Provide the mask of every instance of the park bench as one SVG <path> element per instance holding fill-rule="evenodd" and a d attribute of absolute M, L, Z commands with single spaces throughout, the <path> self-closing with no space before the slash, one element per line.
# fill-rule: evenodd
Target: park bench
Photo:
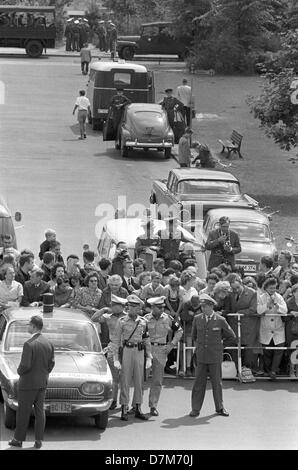
<path fill-rule="evenodd" d="M 221 144 L 223 148 L 221 152 L 222 154 L 225 150 L 225 147 L 228 151 L 227 159 L 230 156 L 231 152 L 237 152 L 239 156 L 239 158 L 243 158 L 240 152 L 241 145 L 243 137 L 241 134 L 240 134 L 235 130 L 233 130 L 229 140 L 221 141 L 223 140 L 218 139 Z"/>

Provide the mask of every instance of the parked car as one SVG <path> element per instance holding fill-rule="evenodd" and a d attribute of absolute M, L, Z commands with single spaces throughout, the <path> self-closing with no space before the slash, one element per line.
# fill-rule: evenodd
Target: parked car
<path fill-rule="evenodd" d="M 169 124 L 166 112 L 159 104 L 143 103 L 133 103 L 126 107 L 120 127 L 120 130 L 116 147 L 121 150 L 121 155 L 127 158 L 129 150 L 136 149 L 144 149 L 142 150 L 156 149 L 164 152 L 165 158 L 170 158 L 172 148 L 174 144 L 174 134 Z"/>
<path fill-rule="evenodd" d="M 137 238 L 138 237 L 145 234 L 145 220 L 140 217 L 120 217 L 120 218 L 107 221 L 103 226 L 100 234 L 98 246 L 98 253 L 100 258 L 107 257 L 112 259 L 115 255 L 117 242 L 121 241 L 125 242 L 131 258 L 134 259 L 137 257 L 135 253 L 135 246 Z M 205 255 L 201 249 L 201 245 L 197 243 L 195 237 L 186 229 L 180 226 L 176 229 L 179 230 L 185 239 L 194 244 L 195 254 L 198 265 L 198 275 L 202 278 L 206 278 L 207 269 L 205 259 Z M 158 231 L 166 229 L 166 221 L 152 218 L 151 221 L 153 229 L 153 235 L 157 235 Z M 148 271 L 153 269 L 153 262 L 156 257 L 156 251 L 152 250 L 143 257 L 146 261 Z M 181 248 L 183 244 L 181 241 Z"/>
<path fill-rule="evenodd" d="M 119 36 L 117 43 L 117 50 L 120 58 L 128 60 L 132 59 L 135 54 L 143 55 L 152 54 L 159 54 L 178 55 L 179 58 L 183 60 L 189 55 L 191 44 L 191 38 L 187 37 L 182 37 L 176 38 L 171 31 L 172 25 L 170 22 L 154 22 L 152 23 L 141 24 L 140 35 L 134 36 Z"/>
<path fill-rule="evenodd" d="M 204 222 L 202 236 L 204 244 L 207 240 L 209 233 L 219 227 L 219 217 L 226 216 L 230 218 L 230 229 L 238 233 L 240 239 L 242 250 L 236 255 L 235 264 L 243 268 L 245 275 L 255 275 L 258 270 L 261 257 L 266 255 L 276 259 L 277 257 L 277 250 L 272 232 L 270 226 L 270 222 L 268 216 L 262 212 L 251 209 L 224 208 L 220 209 L 214 209 L 207 212 Z M 210 250 L 205 251 L 207 266 L 210 255 Z"/>
<path fill-rule="evenodd" d="M 182 223 L 188 222 L 202 221 L 208 210 L 221 207 L 258 208 L 258 202 L 249 196 L 241 193 L 239 180 L 229 172 L 200 169 L 198 168 L 181 168 L 170 170 L 167 180 L 154 180 L 150 198 L 151 204 L 156 204 L 159 217 L 163 218 L 168 216 L 169 212 L 181 218 Z"/>
<path fill-rule="evenodd" d="M 18 397 L 17 384 L 19 377 L 17 373 L 17 368 L 20 362 L 23 345 L 30 336 L 27 331 L 29 318 L 37 314 L 42 315 L 44 324 L 43 333 L 53 343 L 55 350 L 55 366 L 49 377 L 48 387 L 46 392 L 45 405 L 46 414 L 52 416 L 89 416 L 94 418 L 96 427 L 105 430 L 108 420 L 108 410 L 112 401 L 112 376 L 101 346 L 96 327 L 86 314 L 78 310 L 62 308 L 54 309 L 52 313 L 43 313 L 37 308 L 24 307 L 24 308 L 5 310 L 0 314 L 0 385 L 4 403 L 4 423 L 7 428 L 14 428 L 16 421 L 16 411 L 18 407 Z"/>

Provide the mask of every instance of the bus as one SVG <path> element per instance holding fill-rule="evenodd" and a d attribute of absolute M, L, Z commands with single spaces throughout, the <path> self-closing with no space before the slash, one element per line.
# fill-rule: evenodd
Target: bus
<path fill-rule="evenodd" d="M 55 19 L 55 7 L 51 6 L 46 7 L 40 6 L 28 6 L 6 5 L 0 5 L 0 47 L 7 47 L 24 48 L 28 56 L 32 58 L 37 58 L 42 55 L 43 49 L 46 53 L 46 49 L 55 47 L 56 32 Z"/>

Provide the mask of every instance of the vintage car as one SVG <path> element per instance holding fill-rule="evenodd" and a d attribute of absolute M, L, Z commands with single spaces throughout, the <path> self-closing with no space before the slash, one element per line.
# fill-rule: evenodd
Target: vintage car
<path fill-rule="evenodd" d="M 150 204 L 156 204 L 159 217 L 168 217 L 169 212 L 181 218 L 182 223 L 188 223 L 192 221 L 202 221 L 208 210 L 221 207 L 258 208 L 258 202 L 249 196 L 240 192 L 240 184 L 236 177 L 230 173 L 222 171 L 208 170 L 197 168 L 181 168 L 170 170 L 167 180 L 154 180 L 150 198 Z"/>
<path fill-rule="evenodd" d="M 277 250 L 272 232 L 271 233 L 270 222 L 268 216 L 262 212 L 251 209 L 245 209 L 227 208 L 223 209 L 214 209 L 207 212 L 204 222 L 202 235 L 204 244 L 207 240 L 209 233 L 219 227 L 219 218 L 227 215 L 230 219 L 230 229 L 238 233 L 240 239 L 242 250 L 236 256 L 236 265 L 243 268 L 245 275 L 255 275 L 258 270 L 261 257 L 266 255 L 276 259 L 277 257 Z M 211 251 L 205 251 L 207 266 Z"/>
<path fill-rule="evenodd" d="M 49 377 L 48 387 L 46 392 L 45 409 L 47 415 L 54 416 L 89 416 L 94 418 L 96 427 L 100 429 L 105 429 L 108 421 L 108 410 L 112 401 L 112 376 L 101 346 L 96 327 L 86 314 L 78 310 L 64 308 L 54 309 L 52 313 L 43 313 L 41 308 L 24 307 L 17 309 L 7 309 L 0 314 L 0 384 L 4 405 L 4 423 L 6 427 L 11 429 L 15 427 L 18 398 L 17 384 L 19 377 L 17 373 L 17 368 L 20 362 L 23 345 L 30 336 L 27 331 L 29 318 L 37 314 L 43 317 L 44 326 L 42 332 L 53 343 L 55 350 L 55 366 Z"/>
<path fill-rule="evenodd" d="M 126 243 L 129 254 L 132 259 L 136 259 L 135 246 L 137 238 L 145 234 L 145 227 L 146 219 L 139 217 L 120 217 L 120 218 L 107 221 L 102 227 L 99 238 L 98 249 L 99 258 L 104 257 L 113 258 L 116 251 L 116 246 L 119 241 L 122 241 Z M 182 238 L 194 244 L 194 252 L 198 265 L 198 276 L 204 279 L 206 277 L 207 271 L 205 255 L 202 251 L 202 246 L 188 230 L 180 226 L 176 229 L 181 232 Z M 148 249 L 146 254 L 139 256 L 144 258 L 146 262 L 148 271 L 153 269 L 153 262 L 156 257 L 156 252 L 152 246 L 152 249 Z M 160 230 L 166 230 L 166 221 L 152 218 L 151 221 L 153 229 L 152 232 L 155 237 Z M 183 245 L 183 241 L 181 241 L 181 249 Z"/>
<path fill-rule="evenodd" d="M 188 56 L 191 45 L 191 38 L 187 37 L 181 37 L 177 38 L 173 35 L 171 22 L 158 22 L 148 23 L 141 25 L 140 35 L 134 36 L 119 36 L 117 42 L 117 50 L 120 58 L 127 60 L 132 59 L 135 54 L 141 55 L 158 54 L 178 55 L 179 58 L 183 60 Z"/>
<path fill-rule="evenodd" d="M 118 136 L 109 133 L 111 139 L 116 137 L 116 148 L 120 149 L 122 157 L 127 157 L 130 150 L 135 149 L 144 149 L 142 150 L 156 149 L 160 151 L 164 151 L 165 158 L 170 158 L 172 148 L 174 144 L 174 134 L 169 124 L 166 112 L 162 108 L 160 104 L 144 103 L 132 103 L 125 108 L 118 134 Z"/>

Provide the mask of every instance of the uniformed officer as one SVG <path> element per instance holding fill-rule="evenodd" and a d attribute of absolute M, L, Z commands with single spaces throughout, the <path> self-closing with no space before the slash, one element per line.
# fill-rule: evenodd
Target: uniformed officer
<path fill-rule="evenodd" d="M 166 95 L 161 103 L 161 105 L 165 110 L 167 114 L 169 123 L 172 129 L 174 128 L 174 119 L 175 111 L 179 111 L 183 113 L 184 106 L 182 102 L 175 97 L 173 95 L 173 89 L 168 87 L 165 91 Z"/>
<path fill-rule="evenodd" d="M 165 302 L 166 297 L 165 296 L 149 298 L 147 301 L 152 307 L 152 311 L 144 317 L 148 322 L 148 328 L 152 351 L 152 377 L 149 395 L 149 400 L 150 414 L 153 416 L 158 416 L 157 406 L 162 388 L 164 369 L 167 360 L 167 356 L 172 349 L 178 344 L 182 336 L 183 330 L 177 321 L 170 315 L 164 312 Z M 174 334 L 174 335 L 170 343 L 167 343 L 167 335 L 171 330 Z"/>
<path fill-rule="evenodd" d="M 147 321 L 139 315 L 140 309 L 144 304 L 136 295 L 132 294 L 127 297 L 128 304 L 127 315 L 119 320 L 116 327 L 116 348 L 114 354 L 114 364 L 117 369 L 121 369 L 120 388 L 120 402 L 122 406 L 121 419 L 127 421 L 128 417 L 129 389 L 132 381 L 134 386 L 135 413 L 135 417 L 144 420 L 149 419 L 141 412 L 141 407 L 143 391 L 144 365 L 144 361 L 146 356 L 146 369 L 150 368 L 152 364 L 151 347 Z M 119 346 L 123 346 L 122 366 L 119 361 Z"/>
<path fill-rule="evenodd" d="M 110 29 L 109 36 L 110 46 L 109 46 L 111 53 L 111 59 L 114 59 L 116 54 L 117 44 L 117 39 L 118 35 L 116 27 L 114 23 L 110 23 Z"/>
<path fill-rule="evenodd" d="M 130 99 L 125 96 L 122 88 L 118 88 L 117 90 L 117 94 L 112 97 L 110 104 L 111 115 L 110 116 L 112 120 L 113 124 L 114 132 L 116 137 L 115 139 L 116 143 L 118 141 L 118 137 L 119 127 L 125 107 L 126 106 L 131 103 Z"/>
<path fill-rule="evenodd" d="M 199 415 L 203 402 L 205 394 L 208 374 L 210 376 L 215 404 L 216 412 L 223 416 L 230 416 L 223 406 L 221 371 L 221 366 L 223 358 L 223 338 L 235 340 L 236 337 L 233 331 L 224 318 L 217 313 L 215 313 L 213 309 L 217 302 L 207 294 L 202 294 L 199 296 L 202 313 L 195 316 L 193 321 L 192 332 L 192 338 L 196 346 L 196 358 L 197 362 L 196 373 L 196 377 L 192 391 L 192 409 L 189 416 L 195 417 Z"/>
<path fill-rule="evenodd" d="M 116 348 L 116 326 L 119 319 L 124 317 L 127 313 L 123 310 L 127 303 L 127 299 L 119 297 L 111 293 L 111 307 L 105 307 L 97 311 L 92 317 L 92 321 L 102 323 L 106 323 L 109 331 L 109 338 L 110 340 L 107 347 L 107 360 L 113 377 L 112 394 L 113 401 L 110 407 L 111 411 L 117 407 L 117 403 L 118 391 L 120 379 L 120 374 L 119 369 L 116 369 L 114 365 L 114 355 Z"/>

